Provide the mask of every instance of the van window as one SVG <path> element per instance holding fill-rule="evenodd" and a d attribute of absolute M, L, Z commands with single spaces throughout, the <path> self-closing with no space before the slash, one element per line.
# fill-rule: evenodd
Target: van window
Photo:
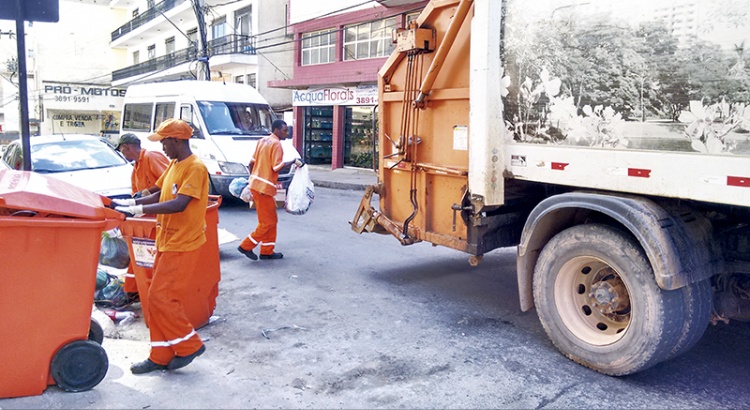
<path fill-rule="evenodd" d="M 153 127 L 154 130 L 165 120 L 169 118 L 174 118 L 175 103 L 171 102 L 169 103 L 157 103 L 155 113 Z"/>
<path fill-rule="evenodd" d="M 202 101 L 198 101 L 198 106 L 207 128 L 207 132 L 211 134 L 240 135 L 245 135 L 264 136 L 270 134 L 272 122 L 276 118 L 269 106 L 260 104 L 228 102 Z"/>
<path fill-rule="evenodd" d="M 189 123 L 194 124 L 195 123 L 192 106 L 188 105 L 182 105 L 180 108 L 180 119 L 181 119 Z"/>
<path fill-rule="evenodd" d="M 122 129 L 125 131 L 137 131 L 148 132 L 150 131 L 152 104 L 150 103 L 139 103 L 137 104 L 125 104 L 123 112 L 122 124 Z"/>

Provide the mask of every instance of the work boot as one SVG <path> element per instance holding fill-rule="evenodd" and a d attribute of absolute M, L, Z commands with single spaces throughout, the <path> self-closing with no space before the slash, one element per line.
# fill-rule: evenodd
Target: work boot
<path fill-rule="evenodd" d="M 283 258 L 283 254 L 279 252 L 274 252 L 274 253 L 266 255 L 262 254 L 260 254 L 260 259 L 264 260 L 267 259 L 281 259 Z"/>
<path fill-rule="evenodd" d="M 169 370 L 174 370 L 179 369 L 186 366 L 192 362 L 195 358 L 201 355 L 205 352 L 205 345 L 202 345 L 197 351 L 187 356 L 176 356 L 170 361 L 166 367 Z"/>
<path fill-rule="evenodd" d="M 257 260 L 258 258 L 258 256 L 252 251 L 254 250 L 246 250 L 244 249 L 240 246 L 238 246 L 238 251 L 246 256 L 252 260 Z"/>
<path fill-rule="evenodd" d="M 141 362 L 133 364 L 130 369 L 133 374 L 143 374 L 152 372 L 158 370 L 166 370 L 168 366 L 158 364 L 154 362 L 149 359 L 147 359 Z"/>

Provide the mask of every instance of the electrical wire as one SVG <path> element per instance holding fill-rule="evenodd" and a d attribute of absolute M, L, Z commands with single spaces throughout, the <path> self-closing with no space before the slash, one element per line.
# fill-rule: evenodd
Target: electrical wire
<path fill-rule="evenodd" d="M 345 7 L 314 17 L 294 23 L 296 25 L 315 20 L 332 15 L 341 13 L 348 10 L 365 5 L 374 3 L 374 0 L 368 0 L 363 2 Z M 268 61 L 271 62 L 266 56 L 258 52 L 259 51 L 296 43 L 302 41 L 302 38 L 283 41 L 263 46 L 255 47 L 256 53 Z M 359 21 L 357 25 L 369 23 L 420 10 L 424 7 L 415 7 L 397 13 L 364 21 Z M 83 80 L 67 82 L 82 84 L 94 82 L 96 80 L 111 77 L 111 73 L 109 73 Z M 285 25 L 253 35 L 257 38 L 261 36 L 282 30 L 288 29 L 289 25 Z M 169 69 L 169 67 L 158 71 L 148 73 L 135 81 L 141 81 Z M 234 0 L 229 2 L 216 5 L 207 6 L 203 7 L 208 10 L 218 7 L 236 3 L 243 0 Z M 376 10 L 370 13 L 366 13 L 364 16 L 380 14 L 383 10 Z M 275 64 L 274 67 L 282 73 L 287 80 L 291 78 L 278 67 Z M 275 39 L 288 37 L 288 35 L 283 35 L 264 40 L 267 41 Z M 341 28 L 331 30 L 337 32 L 345 30 L 346 26 Z M 230 26 L 230 27 L 236 34 L 236 27 Z M 121 87 L 112 86 L 107 89 L 117 88 Z M 30 90 L 37 93 L 40 90 Z M 191 75 L 195 76 L 191 71 Z"/>

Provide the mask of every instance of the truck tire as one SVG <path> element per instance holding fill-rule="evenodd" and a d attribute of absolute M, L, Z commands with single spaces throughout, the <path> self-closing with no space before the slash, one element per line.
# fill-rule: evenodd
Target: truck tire
<path fill-rule="evenodd" d="M 570 228 L 554 236 L 543 248 L 536 266 L 533 281 L 535 303 L 540 321 L 553 343 L 565 356 L 578 363 L 602 373 L 615 376 L 631 374 L 648 368 L 668 358 L 676 346 L 683 328 L 683 299 L 681 290 L 665 291 L 657 287 L 651 266 L 643 250 L 633 237 L 615 228 L 598 224 L 586 224 Z"/>
<path fill-rule="evenodd" d="M 713 305 L 713 293 L 709 278 L 702 281 L 688 285 L 680 289 L 683 299 L 683 310 L 685 318 L 680 335 L 674 347 L 668 356 L 668 359 L 679 356 L 694 347 L 704 334 L 710 320 L 710 316 Z"/>

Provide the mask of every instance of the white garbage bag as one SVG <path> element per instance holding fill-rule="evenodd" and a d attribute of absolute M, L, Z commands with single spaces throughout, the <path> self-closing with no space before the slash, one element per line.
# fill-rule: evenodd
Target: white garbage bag
<path fill-rule="evenodd" d="M 250 202 L 252 199 L 252 193 L 251 193 L 248 179 L 240 177 L 232 180 L 229 186 L 229 192 L 234 196 L 240 199 L 245 202 Z"/>
<path fill-rule="evenodd" d="M 296 215 L 301 215 L 307 212 L 314 199 L 314 185 L 310 178 L 307 165 L 297 168 L 297 169 L 287 190 L 285 201 L 285 208 L 286 212 Z"/>

